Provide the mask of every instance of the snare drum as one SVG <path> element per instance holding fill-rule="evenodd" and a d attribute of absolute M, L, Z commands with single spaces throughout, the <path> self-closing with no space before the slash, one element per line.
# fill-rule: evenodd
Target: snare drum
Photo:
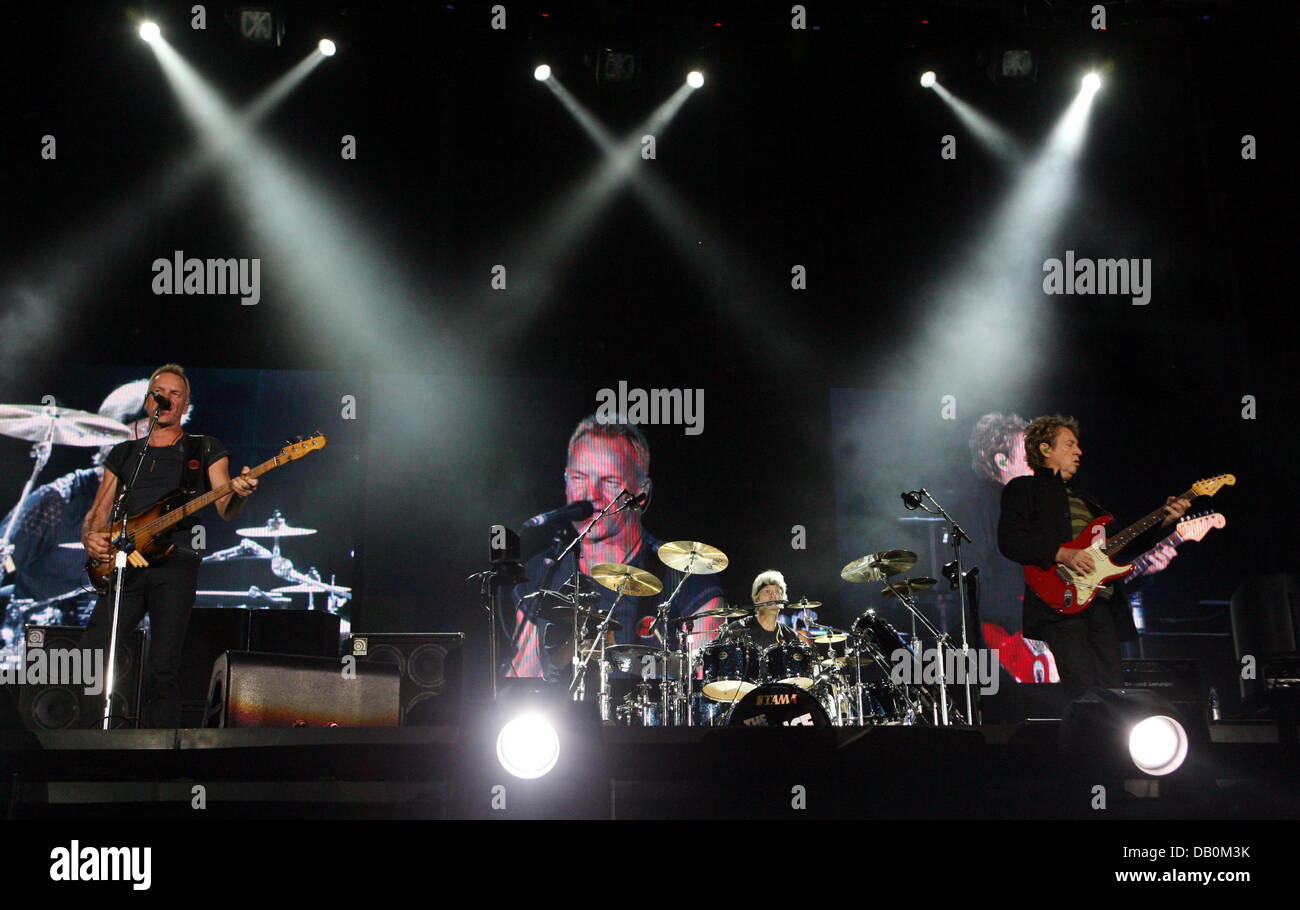
<path fill-rule="evenodd" d="M 763 670 L 763 654 L 746 636 L 712 642 L 701 650 L 703 693 L 711 699 L 722 702 L 735 701 L 755 689 L 761 681 Z"/>
<path fill-rule="evenodd" d="M 766 670 L 766 681 L 790 684 L 805 689 L 811 688 L 817 673 L 815 647 L 798 639 L 777 642 L 764 650 L 764 662 Z"/>

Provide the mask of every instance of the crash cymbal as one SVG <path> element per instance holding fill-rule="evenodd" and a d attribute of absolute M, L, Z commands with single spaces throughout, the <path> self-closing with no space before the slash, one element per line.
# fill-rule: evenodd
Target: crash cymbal
<path fill-rule="evenodd" d="M 130 438 L 131 434 L 127 426 L 115 419 L 88 412 L 54 406 L 30 405 L 0 405 L 0 435 L 41 443 L 48 435 L 54 444 L 81 446 L 94 446 L 111 445 Z"/>
<path fill-rule="evenodd" d="M 937 584 L 937 580 L 931 577 L 919 576 L 889 585 L 881 592 L 882 596 L 896 596 L 900 593 L 914 593 L 930 589 Z"/>
<path fill-rule="evenodd" d="M 662 582 L 654 575 L 644 570 L 624 564 L 608 563 L 596 565 L 589 574 L 598 583 L 610 590 L 637 597 L 658 594 L 663 590 Z"/>
<path fill-rule="evenodd" d="M 917 555 L 913 552 L 905 550 L 892 550 L 869 554 L 845 566 L 840 573 L 844 580 L 855 583 L 884 580 L 888 577 L 912 568 L 917 563 Z"/>
<path fill-rule="evenodd" d="M 275 510 L 264 526 L 236 529 L 236 534 L 244 537 L 257 538 L 275 538 L 312 535 L 318 532 L 314 529 L 297 527 L 289 525 L 278 510 Z"/>
<path fill-rule="evenodd" d="M 539 613 L 541 617 L 551 622 L 558 622 L 573 625 L 579 624 L 585 616 L 589 622 L 589 628 L 599 622 L 606 612 L 594 608 L 572 607 L 560 605 L 548 605 L 542 607 Z M 608 630 L 617 631 L 623 628 L 617 620 L 610 619 Z"/>
<path fill-rule="evenodd" d="M 657 551 L 661 562 L 673 569 L 690 574 L 714 574 L 727 568 L 729 560 L 725 553 L 712 546 L 694 541 L 676 541 L 662 544 Z"/>

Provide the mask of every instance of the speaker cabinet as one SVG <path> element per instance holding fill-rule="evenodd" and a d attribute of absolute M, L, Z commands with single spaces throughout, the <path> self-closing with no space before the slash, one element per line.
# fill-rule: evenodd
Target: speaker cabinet
<path fill-rule="evenodd" d="M 191 612 L 183 648 L 180 676 L 182 704 L 182 727 L 195 728 L 201 726 L 207 704 L 207 696 L 214 663 L 225 651 L 247 651 L 250 610 L 231 608 L 194 607 Z"/>
<path fill-rule="evenodd" d="M 340 622 L 338 615 L 321 610 L 287 610 L 266 609 L 250 611 L 248 651 L 335 658 L 339 656 Z"/>
<path fill-rule="evenodd" d="M 44 730 L 93 727 L 102 716 L 102 695 L 87 695 L 83 686 L 63 684 L 23 685 L 19 700 L 19 710 L 23 724 L 33 730 Z M 111 726 L 115 728 L 139 727 L 145 648 L 144 632 L 138 629 L 118 640 Z M 85 630 L 83 626 L 49 626 L 27 625 L 24 632 L 25 640 L 24 662 L 30 668 L 33 650 L 40 649 L 46 652 L 78 650 Z M 106 673 L 99 686 L 106 685 Z"/>
<path fill-rule="evenodd" d="M 464 633 L 353 633 L 348 640 L 345 652 L 357 658 L 358 666 L 367 663 L 386 663 L 397 667 L 401 680 L 401 723 L 405 726 L 454 725 L 460 723 L 462 708 Z"/>
<path fill-rule="evenodd" d="M 337 656 L 329 658 L 246 652 L 227 652 L 217 659 L 212 672 L 205 727 L 318 727 L 341 726 L 397 726 L 399 717 L 401 684 L 395 667 L 380 663 L 357 663 L 355 675 L 345 676 L 343 664 Z"/>

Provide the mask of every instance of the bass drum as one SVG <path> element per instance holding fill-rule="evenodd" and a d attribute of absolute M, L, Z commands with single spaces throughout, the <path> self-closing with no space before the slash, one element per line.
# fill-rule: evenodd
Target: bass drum
<path fill-rule="evenodd" d="M 833 726 L 829 715 L 813 694 L 797 686 L 779 683 L 770 683 L 752 690 L 739 701 L 731 711 L 727 723 L 732 726 L 796 726 L 829 727 Z"/>

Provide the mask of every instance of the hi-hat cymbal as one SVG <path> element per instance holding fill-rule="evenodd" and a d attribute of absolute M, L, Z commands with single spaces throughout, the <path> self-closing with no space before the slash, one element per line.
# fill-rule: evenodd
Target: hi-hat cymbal
<path fill-rule="evenodd" d="M 129 428 L 120 421 L 89 412 L 53 406 L 33 405 L 0 405 L 0 435 L 35 442 L 44 441 L 48 434 L 54 444 L 81 446 L 95 446 L 110 445 L 129 439 L 131 435 Z"/>
<path fill-rule="evenodd" d="M 629 565 L 613 563 L 595 565 L 589 574 L 599 584 L 615 592 L 637 597 L 658 594 L 663 590 L 662 582 L 654 575 L 646 571 Z"/>
<path fill-rule="evenodd" d="M 917 563 L 917 555 L 913 552 L 905 550 L 891 550 L 869 554 L 846 565 L 841 572 L 841 577 L 846 581 L 857 583 L 873 581 L 883 581 L 888 577 L 912 568 Z"/>
<path fill-rule="evenodd" d="M 539 611 L 540 616 L 549 621 L 577 625 L 584 618 L 598 623 L 606 611 L 596 609 L 578 608 L 560 605 L 545 605 Z M 614 631 L 622 630 L 622 626 L 619 622 L 611 618 L 607 629 Z M 575 609 L 577 618 L 575 621 Z"/>
<path fill-rule="evenodd" d="M 661 562 L 673 569 L 690 574 L 714 574 L 727 568 L 730 559 L 720 550 L 707 544 L 694 541 L 675 541 L 661 545 L 657 551 Z"/>
<path fill-rule="evenodd" d="M 900 593 L 914 593 L 930 589 L 937 584 L 937 580 L 931 577 L 917 576 L 889 585 L 881 592 L 882 596 L 896 596 Z"/>
<path fill-rule="evenodd" d="M 275 510 L 264 526 L 236 529 L 236 534 L 244 537 L 257 538 L 274 538 L 311 535 L 318 532 L 314 529 L 290 526 L 285 520 L 279 511 Z"/>

